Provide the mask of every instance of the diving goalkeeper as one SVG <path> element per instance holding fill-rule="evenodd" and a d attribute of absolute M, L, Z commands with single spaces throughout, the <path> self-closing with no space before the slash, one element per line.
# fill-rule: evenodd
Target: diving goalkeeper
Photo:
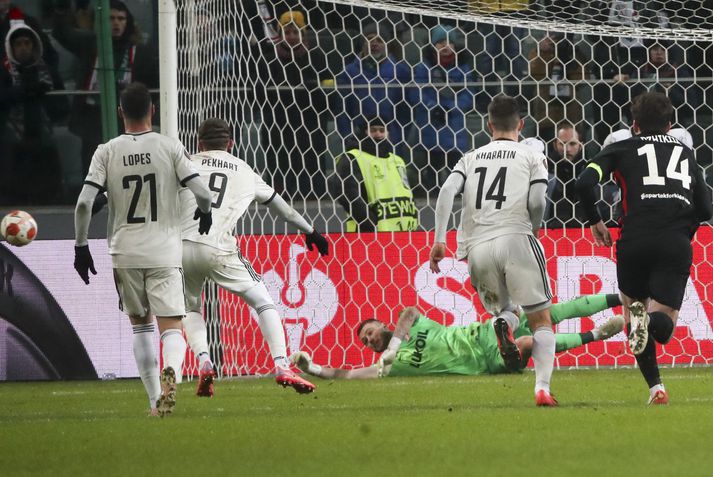
<path fill-rule="evenodd" d="M 467 326 L 453 326 L 447 327 L 429 319 L 413 307 L 407 307 L 400 312 L 396 327 L 393 332 L 381 320 L 371 319 L 363 321 L 357 330 L 358 338 L 363 345 L 382 355 L 377 364 L 368 367 L 356 368 L 350 370 L 321 366 L 313 362 L 307 353 L 299 352 L 292 355 L 290 359 L 303 372 L 326 379 L 366 379 L 389 376 L 402 376 L 436 374 L 474 375 L 507 373 L 516 370 L 511 366 L 507 366 L 503 356 L 503 348 L 510 344 L 516 347 L 520 355 L 518 369 L 524 368 L 529 360 L 532 346 L 532 337 L 525 316 L 521 314 L 520 323 L 514 334 L 514 343 L 502 343 L 508 339 L 493 326 L 493 319 L 473 323 Z M 553 324 L 572 318 L 587 316 L 621 304 L 618 294 L 584 296 L 565 303 L 552 304 L 551 315 Z M 562 352 L 591 342 L 605 340 L 622 331 L 624 324 L 623 316 L 617 315 L 592 331 L 581 333 L 560 333 L 556 335 L 556 352 Z"/>

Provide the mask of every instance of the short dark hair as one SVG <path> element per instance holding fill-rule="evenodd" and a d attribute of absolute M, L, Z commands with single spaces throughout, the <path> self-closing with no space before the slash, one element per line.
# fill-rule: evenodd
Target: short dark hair
<path fill-rule="evenodd" d="M 124 117 L 129 120 L 138 121 L 147 117 L 150 113 L 152 102 L 148 88 L 143 83 L 135 82 L 130 84 L 121 92 L 120 99 L 120 104 Z"/>
<path fill-rule="evenodd" d="M 664 134 L 673 117 L 674 109 L 670 100 L 665 94 L 658 92 L 645 92 L 634 98 L 631 109 L 633 118 L 636 121 L 641 134 Z"/>
<path fill-rule="evenodd" d="M 361 322 L 356 330 L 357 338 L 364 327 L 368 324 L 376 322 L 381 323 L 381 321 L 377 319 L 373 318 L 369 319 L 367 319 Z"/>
<path fill-rule="evenodd" d="M 516 130 L 520 122 L 520 106 L 515 98 L 502 94 L 494 97 L 488 106 L 488 119 L 494 129 L 500 131 L 509 131 Z"/>
<path fill-rule="evenodd" d="M 218 118 L 210 118 L 203 121 L 200 126 L 198 132 L 198 138 L 204 145 L 206 149 L 213 150 L 226 150 L 229 143 L 232 138 L 232 134 L 231 129 L 228 123 L 222 119 Z"/>

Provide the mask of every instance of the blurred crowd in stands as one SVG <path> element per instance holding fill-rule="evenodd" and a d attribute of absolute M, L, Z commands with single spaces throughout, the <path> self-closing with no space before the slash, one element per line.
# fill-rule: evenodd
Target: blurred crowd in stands
<path fill-rule="evenodd" d="M 671 42 L 529 30 L 521 27 L 449 20 L 313 1 L 283 0 L 274 2 L 276 39 L 268 39 L 255 1 L 236 1 L 233 17 L 222 16 L 196 0 L 192 25 L 199 27 L 196 35 L 179 29 L 179 50 L 191 41 L 202 44 L 201 67 L 187 73 L 197 86 L 210 75 L 211 86 L 236 87 L 235 98 L 222 107 L 237 109 L 236 139 L 243 137 L 246 122 L 258 129 L 259 147 L 237 149 L 248 156 L 258 150 L 264 159 L 260 172 L 282 193 L 294 199 L 334 198 L 344 205 L 345 170 L 353 170 L 361 151 L 405 165 L 403 180 L 417 201 L 431 207 L 439 186 L 462 154 L 489 141 L 484 118 L 489 100 L 502 91 L 519 98 L 526 123 L 523 136 L 541 139 L 548 157 L 551 181 L 546 219 L 549 227 L 581 226 L 581 214 L 575 206 L 574 178 L 613 130 L 630 127 L 630 100 L 642 91 L 665 91 L 676 108 L 675 125 L 689 129 L 700 164 L 712 164 L 713 48 L 710 43 L 686 41 Z M 0 0 L 0 30 L 3 61 L 0 81 L 0 205 L 73 204 L 96 146 L 102 142 L 98 89 L 95 2 L 88 0 Z M 475 11 L 505 15 L 535 11 L 554 17 L 577 14 L 588 21 L 615 24 L 631 22 L 650 27 L 712 28 L 713 1 L 599 1 L 579 2 L 514 0 L 509 2 L 462 1 Z M 118 91 L 131 81 L 142 81 L 152 90 L 158 89 L 157 2 L 110 0 L 111 33 Z M 604 184 L 601 195 L 611 221 L 615 220 L 616 186 Z M 377 145 L 368 124 L 384 129 Z"/>

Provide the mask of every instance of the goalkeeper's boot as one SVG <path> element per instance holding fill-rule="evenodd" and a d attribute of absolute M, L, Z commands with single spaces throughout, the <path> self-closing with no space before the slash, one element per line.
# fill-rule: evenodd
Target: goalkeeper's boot
<path fill-rule="evenodd" d="M 599 340 L 606 340 L 621 332 L 624 329 L 625 323 L 624 317 L 621 315 L 616 315 L 600 326 L 597 329 L 599 333 Z"/>
<path fill-rule="evenodd" d="M 637 301 L 633 303 L 628 307 L 630 312 L 630 325 L 631 327 L 628 336 L 628 342 L 631 350 L 634 355 L 639 355 L 645 349 L 648 339 L 648 334 L 649 316 L 643 303 Z"/>
<path fill-rule="evenodd" d="M 513 336 L 512 331 L 506 321 L 502 318 L 496 318 L 493 325 L 497 339 L 498 346 L 502 358 L 507 368 L 511 371 L 519 371 L 522 367 L 522 358 Z"/>
<path fill-rule="evenodd" d="M 292 372 L 291 370 L 278 368 L 277 371 L 276 382 L 284 387 L 292 387 L 297 392 L 301 394 L 307 394 L 313 392 L 316 386 Z"/>
<path fill-rule="evenodd" d="M 548 392 L 544 390 L 541 390 L 536 393 L 535 398 L 536 406 L 541 407 L 554 407 L 558 406 L 558 401 Z"/>
<path fill-rule="evenodd" d="M 648 405 L 667 405 L 669 402 L 669 397 L 664 389 L 659 389 L 654 392 L 650 394 L 650 397 L 648 401 Z"/>
<path fill-rule="evenodd" d="M 217 374 L 213 367 L 212 363 L 210 361 L 206 361 L 199 371 L 199 375 L 196 393 L 197 396 L 202 397 L 212 397 L 214 394 L 214 379 L 216 378 Z"/>
<path fill-rule="evenodd" d="M 176 403 L 176 391 L 177 389 L 175 372 L 172 367 L 165 367 L 161 373 L 160 379 L 162 392 L 160 397 L 157 402 L 157 409 L 160 417 L 164 417 L 172 413 Z"/>

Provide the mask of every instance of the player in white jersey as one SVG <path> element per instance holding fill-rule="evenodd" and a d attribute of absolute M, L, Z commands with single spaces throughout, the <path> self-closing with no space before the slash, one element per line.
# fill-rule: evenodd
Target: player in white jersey
<path fill-rule="evenodd" d="M 485 308 L 497 319 L 493 321 L 502 357 L 510 368 L 520 357 L 511 332 L 519 325 L 514 303 L 521 304 L 533 333 L 532 355 L 536 373 L 535 398 L 537 406 L 555 406 L 558 402 L 551 396 L 549 386 L 554 362 L 555 340 L 550 316 L 551 294 L 543 249 L 536 235 L 543 217 L 548 174 L 544 155 L 527 145 L 518 142 L 518 135 L 523 126 L 517 101 L 509 96 L 499 95 L 492 100 L 488 108 L 488 127 L 492 136 L 492 142 L 466 154 L 458 163 L 440 191 L 436 207 L 435 242 L 430 254 L 430 267 L 433 272 L 440 272 L 439 263 L 446 255 L 446 230 L 456 193 L 463 192 L 463 206 L 457 234 L 457 257 L 468 261 L 470 278 Z"/>
<path fill-rule="evenodd" d="M 201 314 L 201 292 L 205 278 L 210 278 L 223 288 L 238 295 L 256 311 L 261 331 L 269 347 L 275 366 L 277 384 L 292 386 L 297 392 L 308 393 L 314 391 L 314 384 L 292 373 L 287 359 L 285 335 L 280 316 L 261 278 L 240 251 L 233 233 L 237 223 L 254 200 L 268 206 L 270 210 L 306 234 L 306 243 L 310 251 L 315 245 L 322 256 L 328 254 L 328 241 L 291 207 L 245 162 L 229 153 L 234 144 L 229 125 L 221 119 L 213 118 L 204 121 L 198 131 L 199 153 L 192 156 L 194 166 L 213 192 L 213 226 L 209 234 L 201 237 L 191 216 L 196 201 L 187 189 L 181 192 L 183 211 L 183 266 L 185 273 L 187 316 L 183 323 L 189 345 L 199 360 L 200 366 L 197 396 L 212 396 L 215 372 L 209 357 L 206 326 Z"/>
<path fill-rule="evenodd" d="M 666 134 L 677 139 L 688 148 L 693 149 L 693 140 L 691 135 L 685 128 L 671 128 Z M 603 143 L 602 148 L 614 143 L 631 138 L 633 134 L 630 128 L 625 128 L 613 132 L 606 137 Z"/>
<path fill-rule="evenodd" d="M 75 209 L 75 268 L 85 283 L 89 284 L 89 271 L 96 274 L 87 239 L 92 207 L 98 192 L 106 191 L 108 198 L 108 240 L 120 308 L 129 316 L 133 330 L 133 351 L 139 373 L 149 397 L 151 414 L 163 416 L 172 412 L 175 402 L 175 372 L 182 363 L 186 347 L 181 330 L 181 320 L 185 312 L 182 270 L 182 253 L 179 188 L 188 187 L 198 206 L 193 216 L 200 220 L 200 233 L 208 233 L 211 223 L 211 194 L 199 176 L 180 142 L 151 131 L 151 120 L 154 110 L 147 87 L 139 83 L 131 83 L 121 94 L 119 112 L 123 119 L 126 133 L 98 147 L 94 155 Z M 154 348 L 152 315 L 156 316 L 163 346 L 164 368 L 159 375 L 158 361 Z"/>

